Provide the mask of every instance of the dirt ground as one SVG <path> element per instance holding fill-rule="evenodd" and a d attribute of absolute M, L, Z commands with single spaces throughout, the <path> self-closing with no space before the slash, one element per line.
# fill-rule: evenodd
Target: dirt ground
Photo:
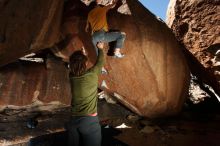
<path fill-rule="evenodd" d="M 110 141 L 116 141 L 111 144 L 105 144 L 104 146 L 140 146 L 220 146 L 220 125 L 219 127 L 220 120 L 220 110 L 219 103 L 214 99 L 207 99 L 206 101 L 198 105 L 194 105 L 190 103 L 186 103 L 182 112 L 178 115 L 174 117 L 170 117 L 158 119 L 149 119 L 138 117 L 134 114 L 125 112 L 128 116 L 123 118 L 118 118 L 110 120 L 106 122 L 113 127 L 118 125 L 123 122 L 127 125 L 133 128 L 117 129 L 113 128 L 113 133 L 108 131 L 112 131 L 112 129 L 104 129 L 108 133 L 112 134 L 113 140 L 109 140 Z M 104 140 L 108 141 L 107 137 L 105 140 L 105 132 L 104 135 Z"/>
<path fill-rule="evenodd" d="M 148 119 L 140 117 L 119 104 L 107 104 L 104 100 L 100 100 L 98 104 L 99 110 L 100 122 L 102 126 L 102 132 L 103 138 L 102 145 L 105 146 L 220 146 L 220 112 L 219 103 L 214 100 L 209 99 L 206 101 L 197 105 L 193 105 L 189 103 L 185 105 L 183 110 L 178 116 L 158 119 Z M 67 108 L 58 110 L 53 113 L 34 113 L 28 114 L 23 111 L 12 111 L 8 110 L 0 113 L 0 145 L 2 146 L 6 145 L 23 146 L 29 145 L 32 146 L 65 146 L 67 141 L 67 137 L 64 126 L 68 120 L 68 116 L 70 112 L 69 108 Z M 35 116 L 38 123 L 36 127 L 32 129 L 27 127 L 27 121 L 34 116 Z M 130 128 L 115 128 L 123 123 Z"/>

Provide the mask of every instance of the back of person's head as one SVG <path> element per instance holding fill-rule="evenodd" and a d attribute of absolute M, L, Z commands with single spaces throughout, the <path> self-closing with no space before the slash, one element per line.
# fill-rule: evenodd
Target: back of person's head
<path fill-rule="evenodd" d="M 87 60 L 88 60 L 87 56 L 84 55 L 82 51 L 75 51 L 70 57 L 69 61 L 70 65 L 70 69 L 71 75 L 76 76 L 80 76 L 85 73 L 86 69 Z"/>

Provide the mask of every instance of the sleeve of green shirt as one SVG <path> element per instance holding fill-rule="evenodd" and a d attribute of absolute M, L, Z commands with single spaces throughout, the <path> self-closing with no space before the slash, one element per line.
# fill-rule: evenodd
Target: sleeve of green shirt
<path fill-rule="evenodd" d="M 98 49 L 98 53 L 97 60 L 95 64 L 91 69 L 91 71 L 93 71 L 97 73 L 98 74 L 102 73 L 101 72 L 102 67 L 103 67 L 105 62 L 104 57 L 104 53 L 102 49 Z"/>

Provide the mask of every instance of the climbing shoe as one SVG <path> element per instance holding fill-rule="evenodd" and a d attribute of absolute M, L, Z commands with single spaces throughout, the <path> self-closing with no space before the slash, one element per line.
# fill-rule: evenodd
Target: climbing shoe
<path fill-rule="evenodd" d="M 115 53 L 113 57 L 116 58 L 123 58 L 125 55 L 121 53 Z"/>
<path fill-rule="evenodd" d="M 108 74 L 107 70 L 103 67 L 102 66 L 101 73 L 102 74 Z"/>

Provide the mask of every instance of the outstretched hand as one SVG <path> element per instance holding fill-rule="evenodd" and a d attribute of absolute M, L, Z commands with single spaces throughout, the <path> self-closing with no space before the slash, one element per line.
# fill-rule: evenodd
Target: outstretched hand
<path fill-rule="evenodd" d="M 104 47 L 104 42 L 99 42 L 98 41 L 97 46 L 99 49 L 103 49 Z"/>

